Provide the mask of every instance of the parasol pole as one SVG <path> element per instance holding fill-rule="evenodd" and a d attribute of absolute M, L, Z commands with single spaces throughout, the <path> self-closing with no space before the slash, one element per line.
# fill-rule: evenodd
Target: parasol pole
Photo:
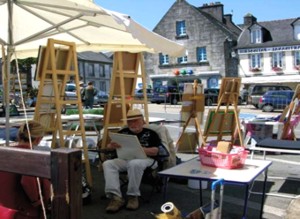
<path fill-rule="evenodd" d="M 7 0 L 8 14 L 8 40 L 7 51 L 6 62 L 5 79 L 4 90 L 5 96 L 4 100 L 5 106 L 5 112 L 6 122 L 5 126 L 6 146 L 10 145 L 9 144 L 10 132 L 10 124 L 9 109 L 10 109 L 9 105 L 10 77 L 10 70 L 11 66 L 10 62 L 13 52 L 14 49 L 13 42 L 13 2 L 15 0 Z"/>

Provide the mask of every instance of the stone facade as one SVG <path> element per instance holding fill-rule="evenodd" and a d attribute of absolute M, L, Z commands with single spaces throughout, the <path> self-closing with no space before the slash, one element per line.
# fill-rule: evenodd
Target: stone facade
<path fill-rule="evenodd" d="M 203 5 L 202 7 L 196 7 L 191 5 L 184 0 L 177 0 L 171 7 L 156 26 L 153 31 L 169 39 L 185 45 L 187 49 L 187 63 L 178 64 L 177 57 L 169 57 L 169 63 L 161 66 L 158 54 L 146 54 L 145 59 L 145 66 L 147 74 L 152 79 L 156 77 L 161 78 L 169 78 L 176 77 L 173 72 L 180 71 L 192 73 L 190 74 L 176 76 L 194 79 L 197 78 L 201 80 L 205 87 L 210 87 L 209 79 L 219 80 L 223 77 L 238 77 L 237 66 L 238 62 L 236 58 L 232 57 L 233 47 L 236 46 L 237 38 L 241 31 L 231 20 L 231 15 L 223 15 L 223 6 L 220 2 Z M 186 32 L 186 36 L 179 36 L 176 32 L 176 21 L 185 21 Z M 202 62 L 197 61 L 197 47 L 206 48 L 207 61 Z"/>

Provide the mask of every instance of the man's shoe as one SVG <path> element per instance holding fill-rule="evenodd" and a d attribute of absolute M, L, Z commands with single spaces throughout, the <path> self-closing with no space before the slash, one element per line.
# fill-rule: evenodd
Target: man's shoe
<path fill-rule="evenodd" d="M 139 207 L 139 203 L 138 196 L 129 196 L 128 198 L 128 202 L 126 206 L 127 209 L 131 210 L 135 210 Z"/>
<path fill-rule="evenodd" d="M 106 212 L 109 213 L 114 213 L 118 211 L 123 207 L 125 203 L 124 199 L 121 199 L 123 198 L 117 196 L 113 196 L 108 205 L 106 208 Z"/>

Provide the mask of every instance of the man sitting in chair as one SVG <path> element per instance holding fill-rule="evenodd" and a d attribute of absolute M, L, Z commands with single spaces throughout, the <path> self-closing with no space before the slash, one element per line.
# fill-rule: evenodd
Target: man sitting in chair
<path fill-rule="evenodd" d="M 127 117 L 127 126 L 119 131 L 119 133 L 131 135 L 136 135 L 144 150 L 147 156 L 147 159 L 135 159 L 127 160 L 118 158 L 107 160 L 103 163 L 103 167 L 105 182 L 105 192 L 107 197 L 111 199 L 105 211 L 109 213 L 114 213 L 120 210 L 125 205 L 125 201 L 122 195 L 120 188 L 119 173 L 122 172 L 127 171 L 128 177 L 128 185 L 126 195 L 128 196 L 126 208 L 130 210 L 136 210 L 139 206 L 140 186 L 144 170 L 148 167 L 157 168 L 157 159 L 160 157 L 165 157 L 169 156 L 168 151 L 163 144 L 158 134 L 153 130 L 143 127 L 145 123 L 142 112 L 138 109 L 128 110 Z M 111 149 L 116 149 L 122 146 L 114 142 L 110 142 L 107 147 Z"/>

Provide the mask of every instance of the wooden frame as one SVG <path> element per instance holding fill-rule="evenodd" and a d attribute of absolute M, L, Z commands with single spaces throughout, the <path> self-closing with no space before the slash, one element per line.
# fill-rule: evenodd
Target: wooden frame
<path fill-rule="evenodd" d="M 147 98 L 146 85 L 146 75 L 144 66 L 143 53 L 115 52 L 114 55 L 114 59 L 111 82 L 110 91 L 110 95 L 108 101 L 105 115 L 104 120 L 104 127 L 103 136 L 101 144 L 101 148 L 106 148 L 108 141 L 108 129 L 111 127 L 116 127 L 116 125 L 119 127 L 126 125 L 127 112 L 129 108 L 133 108 L 133 104 L 141 104 L 144 111 L 144 117 L 147 124 L 149 123 L 148 102 Z M 140 100 L 133 98 L 135 95 L 135 89 L 138 78 L 142 79 L 143 89 L 143 98 Z M 121 113 L 118 109 L 118 117 L 116 120 L 114 117 L 116 112 L 113 108 L 113 104 L 121 104 Z M 118 124 L 114 122 L 120 122 Z M 121 120 L 119 119 L 121 116 Z"/>
<path fill-rule="evenodd" d="M 77 149 L 56 149 L 49 152 L 7 147 L 0 147 L 0 170 L 20 174 L 41 177 L 50 179 L 52 184 L 53 192 L 51 207 L 51 219 L 80 219 L 82 215 L 82 190 L 81 183 L 82 179 L 81 160 L 81 151 Z"/>
<path fill-rule="evenodd" d="M 218 104 L 219 102 L 222 104 L 237 104 L 238 102 L 239 93 L 241 82 L 241 78 L 233 78 L 227 77 L 229 78 L 223 78 L 222 81 L 219 93 L 218 100 Z"/>
<path fill-rule="evenodd" d="M 181 151 L 181 150 L 180 146 L 184 145 L 187 138 L 186 139 L 186 135 L 185 131 L 188 126 L 192 124 L 195 126 L 195 130 L 197 130 L 192 134 L 195 134 L 197 137 L 196 141 L 198 145 L 199 143 L 199 136 L 201 139 L 201 143 L 205 145 L 205 140 L 204 140 L 200 126 L 200 122 L 201 124 L 203 120 L 204 104 L 204 100 L 203 87 L 200 83 L 199 85 L 196 79 L 193 84 L 189 83 L 185 84 L 183 99 L 183 103 L 181 115 L 185 122 L 183 126 L 183 129 L 177 141 L 176 145 L 176 149 L 177 151 Z M 191 151 L 193 154 L 193 147 L 191 147 Z"/>
<path fill-rule="evenodd" d="M 238 103 L 239 91 L 241 83 L 241 78 L 233 78 L 230 77 L 226 78 L 222 78 L 222 81 L 218 99 L 218 104 L 216 109 L 214 111 L 216 112 L 209 112 L 209 116 L 207 117 L 207 125 L 205 131 L 205 142 L 209 136 L 218 136 L 217 141 L 222 140 L 222 136 L 227 135 L 231 135 L 232 143 L 236 143 L 232 141 L 234 141 L 237 133 L 239 140 L 239 144 L 242 145 L 243 141 L 240 122 L 238 114 L 239 112 L 237 107 Z M 221 105 L 225 105 L 225 109 L 220 109 Z M 230 109 L 231 105 L 233 109 Z"/>
<path fill-rule="evenodd" d="M 86 138 L 83 114 L 82 102 L 80 94 L 79 77 L 76 48 L 75 43 L 51 39 L 48 39 L 46 47 L 41 47 L 39 53 L 39 66 L 36 74 L 37 78 L 40 78 L 39 92 L 38 93 L 34 116 L 34 120 L 44 122 L 48 126 L 46 131 L 52 134 L 52 139 L 51 148 L 64 147 L 66 136 L 80 136 L 82 139 L 83 161 L 85 167 L 87 180 L 90 186 L 92 186 L 92 178 L 89 161 Z M 64 128 L 61 113 L 67 104 L 74 104 L 78 109 L 79 119 L 78 117 L 79 126 L 78 130 L 70 130 Z M 70 78 L 73 77 L 76 85 L 76 98 L 72 99 L 65 99 L 65 87 Z"/>
<path fill-rule="evenodd" d="M 208 113 L 205 126 L 204 133 L 205 136 L 209 135 L 210 136 L 221 136 L 219 137 L 226 136 L 232 136 L 234 133 L 236 127 L 235 114 L 234 110 L 227 110 L 227 112 L 223 109 L 217 111 L 217 113 L 214 109 L 210 109 Z M 213 120 L 215 120 L 214 122 L 213 124 Z"/>
<path fill-rule="evenodd" d="M 46 59 L 45 61 L 46 51 L 46 46 L 40 46 L 39 49 L 38 53 L 37 62 L 34 79 L 37 81 L 39 81 L 40 80 L 43 73 L 43 68 L 46 62 L 48 63 L 46 70 L 52 70 L 50 61 L 49 63 Z M 67 60 L 69 55 L 69 50 L 65 48 L 55 48 L 55 56 L 56 68 L 59 70 L 64 70 L 66 67 Z M 50 78 L 52 77 L 48 75 L 46 78 Z"/>

